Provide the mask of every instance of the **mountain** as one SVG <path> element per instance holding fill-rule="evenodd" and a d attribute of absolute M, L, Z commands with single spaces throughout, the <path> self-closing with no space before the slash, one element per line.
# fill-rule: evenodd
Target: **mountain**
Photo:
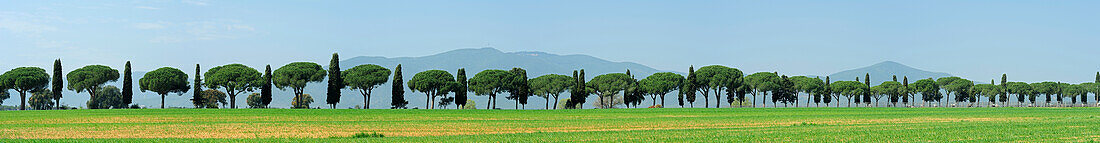
<path fill-rule="evenodd" d="M 465 68 L 469 77 L 480 71 L 488 69 L 496 69 L 509 70 L 515 67 L 526 68 L 529 77 L 533 78 L 540 75 L 553 74 L 571 75 L 573 70 L 584 69 L 589 77 L 605 73 L 624 72 L 628 69 L 639 75 L 647 75 L 660 71 L 640 64 L 629 62 L 613 62 L 586 55 L 560 55 L 542 52 L 510 52 L 506 53 L 493 48 L 480 48 L 478 49 L 460 49 L 422 57 L 402 57 L 394 58 L 361 56 L 342 61 L 340 66 L 350 68 L 357 65 L 368 64 L 375 64 L 392 69 L 401 63 L 404 72 L 408 78 L 417 72 L 433 69 L 437 69 L 449 71 L 453 74 L 460 68 Z"/>
<path fill-rule="evenodd" d="M 351 68 L 357 65 L 370 64 L 376 64 L 393 70 L 398 64 L 402 64 L 403 76 L 406 83 L 418 72 L 435 69 L 444 70 L 456 75 L 458 68 L 465 68 L 467 78 L 473 78 L 478 72 L 488 69 L 511 70 L 514 66 L 527 70 L 528 78 L 533 78 L 548 74 L 558 74 L 571 76 L 573 70 L 584 69 L 586 74 L 586 78 L 590 79 L 598 75 L 609 73 L 622 73 L 629 69 L 635 77 L 640 79 L 657 72 L 664 72 L 647 66 L 631 62 L 614 62 L 586 55 L 561 55 L 549 53 L 529 51 L 519 52 L 503 52 L 493 48 L 479 48 L 477 49 L 461 49 L 420 57 L 400 57 L 392 58 L 372 56 L 360 56 L 341 61 L 341 67 L 345 69 Z M 373 91 L 371 104 L 372 108 L 388 108 L 390 103 L 391 83 L 386 83 Z M 355 91 L 345 90 L 342 95 L 341 102 L 338 107 L 342 108 L 353 107 L 357 105 L 362 105 L 363 99 L 362 95 Z M 411 103 L 407 107 L 419 107 L 423 108 L 425 99 L 423 93 L 412 92 L 406 88 L 405 99 Z M 530 97 L 528 109 L 543 109 L 546 100 L 539 97 Z M 516 107 L 512 101 L 503 99 L 508 94 L 498 95 L 497 108 L 510 109 Z M 315 92 L 311 95 L 324 95 L 324 83 L 311 84 L 306 92 Z M 485 109 L 487 96 L 477 96 L 471 93 L 469 99 L 475 100 L 479 108 Z M 313 96 L 316 100 L 313 106 L 324 105 L 324 97 Z M 593 95 L 589 101 L 595 100 Z M 454 108 L 453 104 L 447 108 Z"/>
<path fill-rule="evenodd" d="M 896 75 L 900 83 L 903 77 L 909 77 L 911 83 L 917 81 L 915 80 L 930 78 L 949 77 L 953 75 L 941 72 L 934 72 L 922 70 L 911 67 L 892 61 L 885 61 L 870 66 L 843 71 L 829 75 L 834 81 L 849 80 L 854 80 L 859 77 L 861 83 L 866 74 L 870 74 L 871 78 L 871 85 L 877 85 L 885 81 L 892 81 L 892 76 Z"/>

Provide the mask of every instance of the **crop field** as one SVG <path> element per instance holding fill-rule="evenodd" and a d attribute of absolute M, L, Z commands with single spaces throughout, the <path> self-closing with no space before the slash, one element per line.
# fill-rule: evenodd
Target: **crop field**
<path fill-rule="evenodd" d="M 521 110 L 422 110 L 290 109 L 148 109 L 100 110 L 0 111 L 0 142 L 651 142 L 655 141 L 678 142 L 931 142 L 957 141 L 962 142 L 1079 142 L 1100 141 L 1100 108 L 763 108 L 679 109 L 662 109 Z"/>

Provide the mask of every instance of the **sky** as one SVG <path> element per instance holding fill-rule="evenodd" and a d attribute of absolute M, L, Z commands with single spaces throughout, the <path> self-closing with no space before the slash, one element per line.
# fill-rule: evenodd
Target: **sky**
<path fill-rule="evenodd" d="M 241 63 L 257 67 L 267 64 L 277 67 L 294 61 L 310 61 L 325 64 L 332 53 L 339 52 L 344 60 L 357 56 L 412 57 L 430 55 L 456 49 L 492 47 L 508 52 L 521 51 L 540 51 L 559 54 L 585 54 L 613 61 L 635 62 L 663 70 L 686 72 L 688 65 L 723 64 L 748 72 L 775 71 L 791 75 L 824 75 L 886 61 L 894 61 L 924 70 L 948 73 L 977 81 L 996 78 L 1005 72 L 1012 81 L 1038 81 L 1089 82 L 1100 68 L 1100 34 L 1099 1 L 974 1 L 970 0 L 870 1 L 744 1 L 730 0 L 708 1 L 650 1 L 642 0 L 606 1 L 572 0 L 550 1 L 366 1 L 215 1 L 193 0 L 115 1 L 20 1 L 0 0 L 0 70 L 4 71 L 23 66 L 51 67 L 53 59 L 62 59 L 67 71 L 86 65 L 99 64 L 120 68 L 125 61 L 133 61 L 134 71 L 148 71 L 165 66 L 188 69 L 195 64 L 214 65 Z"/>

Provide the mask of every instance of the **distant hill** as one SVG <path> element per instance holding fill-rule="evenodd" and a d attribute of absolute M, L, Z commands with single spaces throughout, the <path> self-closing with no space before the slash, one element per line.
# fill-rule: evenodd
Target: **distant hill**
<path fill-rule="evenodd" d="M 363 64 L 376 64 L 392 69 L 401 63 L 405 74 L 409 77 L 417 72 L 433 69 L 437 69 L 449 71 L 453 74 L 460 68 L 465 68 L 471 78 L 477 72 L 488 69 L 496 69 L 509 70 L 515 67 L 525 68 L 532 78 L 536 76 L 547 74 L 557 74 L 570 75 L 573 70 L 584 69 L 589 77 L 603 73 L 624 72 L 628 69 L 639 75 L 648 75 L 659 71 L 655 69 L 644 65 L 631 62 L 613 62 L 586 55 L 560 55 L 542 52 L 510 52 L 506 53 L 493 48 L 481 48 L 477 49 L 460 49 L 422 57 L 405 57 L 391 58 L 372 56 L 361 56 L 341 61 L 341 67 L 350 67 Z"/>
<path fill-rule="evenodd" d="M 892 81 L 892 76 L 896 75 L 900 83 L 903 77 L 909 77 L 911 82 L 915 82 L 916 80 L 930 78 L 949 77 L 953 75 L 941 72 L 934 72 L 922 70 L 911 67 L 892 61 L 885 61 L 870 66 L 843 71 L 829 75 L 833 81 L 854 80 L 859 76 L 861 83 L 866 74 L 870 74 L 872 85 L 877 85 L 885 81 Z"/>

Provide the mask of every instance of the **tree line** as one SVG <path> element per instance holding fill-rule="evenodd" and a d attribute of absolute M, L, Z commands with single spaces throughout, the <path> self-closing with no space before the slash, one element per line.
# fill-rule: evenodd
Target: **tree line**
<path fill-rule="evenodd" d="M 696 69 L 690 65 L 687 75 L 668 72 L 655 73 L 639 80 L 629 71 L 599 75 L 587 81 L 583 69 L 573 71 L 572 75 L 550 74 L 529 78 L 524 68 L 482 70 L 468 79 L 465 69 L 460 69 L 453 75 L 445 70 L 429 70 L 416 73 L 406 84 L 399 64 L 393 70 L 374 64 L 359 65 L 345 70 L 340 67 L 338 54 L 333 54 L 328 68 L 312 62 L 293 62 L 274 70 L 268 64 L 263 72 L 242 64 L 230 64 L 213 67 L 202 73 L 201 65 L 196 64 L 193 82 L 188 80 L 189 75 L 174 67 L 163 67 L 146 73 L 138 82 L 140 92 L 151 92 L 161 96 L 161 108 L 165 108 L 163 99 L 170 94 L 180 95 L 191 90 L 194 108 L 217 108 L 222 107 L 235 108 L 238 95 L 250 93 L 246 98 L 249 108 L 267 108 L 272 100 L 272 88 L 292 91 L 291 108 L 314 108 L 309 106 L 315 99 L 305 91 L 306 84 L 327 81 L 326 103 L 333 109 L 339 103 L 342 90 L 349 89 L 359 92 L 364 98 L 362 108 L 370 108 L 372 90 L 387 82 L 392 82 L 390 109 L 405 109 L 408 104 L 404 97 L 405 89 L 426 94 L 424 109 L 445 108 L 452 104 L 461 109 L 473 109 L 475 103 L 467 94 L 486 97 L 485 109 L 496 109 L 497 96 L 507 93 L 506 100 L 512 100 L 518 109 L 528 104 L 528 97 L 545 98 L 544 109 L 578 109 L 590 102 L 594 108 L 638 108 L 646 99 L 651 101 L 650 108 L 661 108 L 665 102 L 665 95 L 675 92 L 679 107 L 693 107 L 699 96 L 703 98 L 704 108 L 735 107 L 767 107 L 767 104 L 798 107 L 801 100 L 807 108 L 812 104 L 818 107 L 841 107 L 840 98 L 846 99 L 846 107 L 877 107 L 884 101 L 888 107 L 981 107 L 979 100 L 984 97 L 987 101 L 985 107 L 1015 106 L 1019 107 L 1088 106 L 1088 94 L 1093 93 L 1095 101 L 1100 102 L 1100 71 L 1093 82 L 1075 84 L 1056 82 L 1008 82 L 1007 75 L 1003 73 L 999 83 L 994 78 L 988 83 L 977 84 L 970 80 L 957 77 L 925 78 L 912 82 L 905 76 L 871 86 L 869 74 L 849 80 L 832 82 L 831 77 L 786 76 L 775 72 L 759 72 L 745 75 L 739 69 L 718 65 L 710 65 Z M 9 90 L 15 90 L 20 96 L 20 110 L 26 110 L 28 98 L 33 109 L 60 109 L 63 89 L 87 94 L 90 98 L 87 104 L 88 109 L 133 108 L 133 78 L 128 60 L 121 75 L 116 69 L 102 65 L 87 65 L 63 75 L 61 63 L 59 59 L 54 61 L 52 75 L 38 67 L 19 67 L 3 73 L 0 77 L 0 101 L 9 98 Z M 123 77 L 122 88 L 104 85 L 118 80 Z M 597 101 L 587 102 L 585 98 L 595 95 Z M 1040 95 L 1045 96 L 1045 102 L 1036 102 Z M 807 95 L 807 99 L 798 99 L 800 94 Z M 560 98 L 567 90 L 568 96 Z"/>

